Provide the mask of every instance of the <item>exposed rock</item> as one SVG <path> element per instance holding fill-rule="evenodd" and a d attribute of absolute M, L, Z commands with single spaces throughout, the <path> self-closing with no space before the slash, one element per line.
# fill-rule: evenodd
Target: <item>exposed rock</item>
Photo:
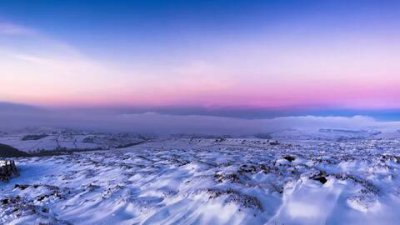
<path fill-rule="evenodd" d="M 240 167 L 238 171 L 240 173 L 253 173 L 257 172 L 257 170 L 256 166 L 252 165 L 244 165 L 240 166 Z"/>
<path fill-rule="evenodd" d="M 296 158 L 294 156 L 286 155 L 288 156 L 284 156 L 283 158 L 290 162 L 294 161 Z"/>
<path fill-rule="evenodd" d="M 310 179 L 318 181 L 322 184 L 325 184 L 327 182 L 326 173 L 322 171 L 320 171 L 320 172 L 310 177 Z"/>
<path fill-rule="evenodd" d="M 11 177 L 20 175 L 19 174 L 17 168 L 14 161 L 12 160 L 0 160 L 0 181 L 8 181 Z"/>
<path fill-rule="evenodd" d="M 269 143 L 270 145 L 275 146 L 281 144 L 276 140 L 270 140 Z"/>

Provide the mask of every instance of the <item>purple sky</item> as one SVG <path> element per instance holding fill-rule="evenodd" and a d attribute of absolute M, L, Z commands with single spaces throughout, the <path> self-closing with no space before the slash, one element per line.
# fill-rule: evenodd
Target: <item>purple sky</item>
<path fill-rule="evenodd" d="M 69 108 L 84 107 L 101 107 L 105 108 L 126 107 L 186 107 L 210 109 L 228 107 L 243 109 L 252 108 L 283 109 L 321 109 L 332 108 L 356 110 L 383 110 L 400 108 L 400 1 L 310 1 L 173 1 L 95 1 L 35 1 L 4 0 L 0 5 L 0 101 Z"/>

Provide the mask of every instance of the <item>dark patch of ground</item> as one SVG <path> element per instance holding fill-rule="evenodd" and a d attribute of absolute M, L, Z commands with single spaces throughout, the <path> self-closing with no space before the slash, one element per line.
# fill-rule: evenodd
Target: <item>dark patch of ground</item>
<path fill-rule="evenodd" d="M 30 156 L 29 154 L 19 150 L 11 146 L 3 144 L 0 144 L 0 157 L 25 157 Z"/>
<path fill-rule="evenodd" d="M 22 141 L 39 140 L 42 139 L 46 137 L 48 137 L 48 135 L 44 134 L 40 134 L 38 135 L 27 135 L 22 138 Z"/>

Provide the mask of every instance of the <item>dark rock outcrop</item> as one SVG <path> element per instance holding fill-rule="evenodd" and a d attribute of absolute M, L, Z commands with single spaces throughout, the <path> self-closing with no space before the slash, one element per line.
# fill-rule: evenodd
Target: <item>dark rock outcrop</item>
<path fill-rule="evenodd" d="M 0 181 L 8 181 L 11 177 L 20 175 L 19 174 L 17 168 L 14 161 L 12 160 L 0 160 Z"/>

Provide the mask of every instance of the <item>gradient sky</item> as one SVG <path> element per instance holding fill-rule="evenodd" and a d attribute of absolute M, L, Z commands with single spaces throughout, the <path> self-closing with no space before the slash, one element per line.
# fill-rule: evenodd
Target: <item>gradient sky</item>
<path fill-rule="evenodd" d="M 247 108 L 293 108 L 375 110 L 400 109 L 400 1 L 370 0 L 320 0 L 210 1 L 171 0 L 159 1 L 145 0 L 141 1 L 37 0 L 1 0 L 0 8 L 0 101 L 57 107 L 186 107 L 212 108 L 224 107 Z"/>

